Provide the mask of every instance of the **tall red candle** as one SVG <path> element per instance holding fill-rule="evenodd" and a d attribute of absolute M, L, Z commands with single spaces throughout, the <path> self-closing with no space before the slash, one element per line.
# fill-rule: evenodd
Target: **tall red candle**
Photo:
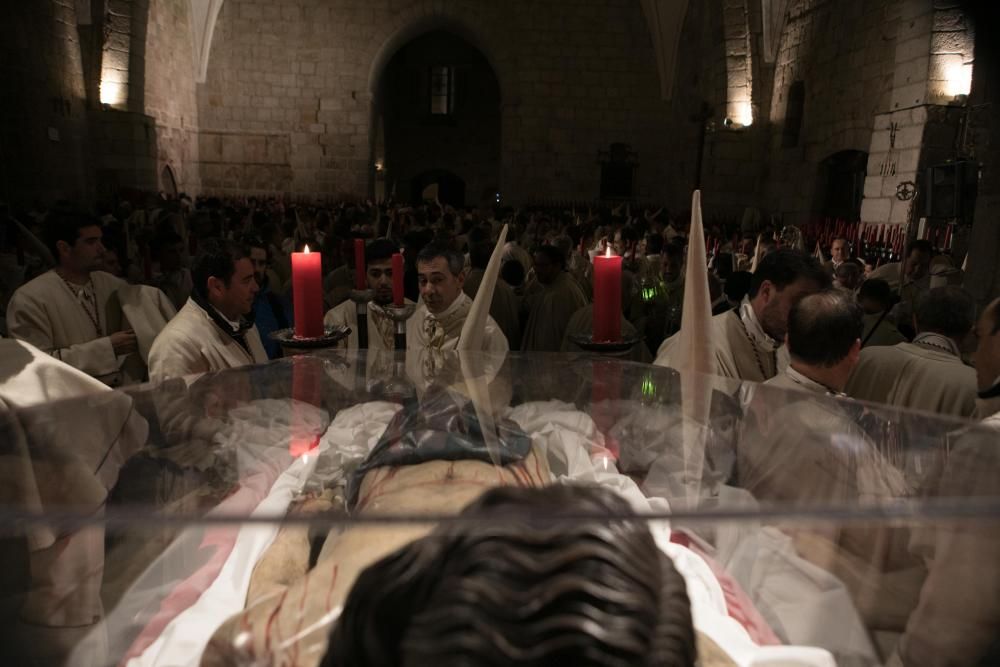
<path fill-rule="evenodd" d="M 311 253 L 307 245 L 302 253 L 292 253 L 292 282 L 295 328 L 295 336 L 302 338 L 317 338 L 322 336 L 324 331 L 323 322 L 322 257 L 320 253 Z"/>
<path fill-rule="evenodd" d="M 401 253 L 393 253 L 392 258 L 391 270 L 392 272 L 393 299 L 394 306 L 401 307 L 404 305 L 404 268 L 403 257 Z"/>
<path fill-rule="evenodd" d="M 365 262 L 365 243 L 363 239 L 355 239 L 354 244 L 355 270 L 355 290 L 363 290 L 367 289 L 366 271 Z"/>
<path fill-rule="evenodd" d="M 622 268 L 622 257 L 611 255 L 609 247 L 605 256 L 595 256 L 594 261 L 593 290 L 593 320 L 592 337 L 594 341 L 620 341 L 622 308 L 621 300 Z"/>

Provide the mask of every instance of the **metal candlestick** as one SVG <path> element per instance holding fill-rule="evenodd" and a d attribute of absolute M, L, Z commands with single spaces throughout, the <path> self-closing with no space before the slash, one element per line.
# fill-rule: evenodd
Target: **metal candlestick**
<path fill-rule="evenodd" d="M 322 336 L 314 338 L 295 337 L 294 328 L 288 328 L 275 331 L 270 334 L 270 338 L 280 343 L 284 355 L 289 356 L 301 354 L 303 350 L 312 350 L 332 347 L 345 338 L 351 333 L 351 328 L 344 326 L 338 327 L 326 327 Z"/>
<path fill-rule="evenodd" d="M 356 305 L 358 337 L 358 349 L 367 349 L 368 345 L 368 322 L 367 317 L 368 305 L 374 298 L 375 294 L 374 290 L 370 289 L 358 290 L 356 289 L 351 291 L 349 297 Z"/>
<path fill-rule="evenodd" d="M 416 308 L 416 304 L 406 304 L 402 306 L 389 305 L 384 307 L 384 311 L 395 324 L 395 332 L 394 337 L 396 350 L 406 350 L 406 324 L 409 319 L 415 312 Z"/>
<path fill-rule="evenodd" d="M 618 341 L 594 341 L 591 334 L 570 334 L 569 337 L 572 342 L 584 350 L 608 356 L 626 356 L 640 340 L 639 335 L 623 335 L 622 339 Z"/>

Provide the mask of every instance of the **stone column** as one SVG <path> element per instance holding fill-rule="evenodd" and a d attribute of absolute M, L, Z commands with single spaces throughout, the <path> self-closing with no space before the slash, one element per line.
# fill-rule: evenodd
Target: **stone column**
<path fill-rule="evenodd" d="M 870 147 L 861 218 L 867 224 L 905 224 L 919 219 L 923 203 L 924 169 L 931 164 L 956 157 L 954 153 L 955 135 L 959 127 L 964 99 L 955 93 L 956 79 L 971 71 L 973 36 L 960 10 L 951 3 L 938 0 L 902 0 L 900 22 L 897 37 L 895 68 L 890 109 L 876 115 Z M 916 183 L 919 196 L 908 201 L 896 197 L 897 188 L 904 182 Z"/>

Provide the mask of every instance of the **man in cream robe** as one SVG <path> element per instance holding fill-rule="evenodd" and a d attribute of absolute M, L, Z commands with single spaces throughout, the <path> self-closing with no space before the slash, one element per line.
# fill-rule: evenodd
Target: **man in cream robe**
<path fill-rule="evenodd" d="M 383 309 L 393 303 L 393 294 L 392 255 L 398 251 L 398 247 L 392 242 L 386 239 L 379 239 L 368 244 L 365 250 L 366 274 L 368 288 L 374 291 L 374 299 L 367 304 L 367 350 L 389 351 L 395 349 L 395 323 Z M 323 321 L 326 327 L 348 327 L 351 331 L 348 337 L 338 343 L 338 348 L 354 350 L 358 349 L 358 330 L 357 305 L 354 301 L 348 300 L 327 311 Z M 412 304 L 412 302 L 404 299 L 405 303 Z"/>
<path fill-rule="evenodd" d="M 510 285 L 498 278 L 490 307 L 490 316 L 498 325 L 503 332 L 509 344 L 513 341 L 515 345 L 521 340 L 520 311 L 519 301 Z M 493 249 L 488 243 L 477 243 L 470 248 L 469 256 L 471 267 L 467 273 L 463 288 L 464 293 L 474 299 L 478 291 Z"/>
<path fill-rule="evenodd" d="M 58 257 L 58 266 L 24 285 L 14 293 L 7 310 L 7 326 L 11 336 L 29 343 L 110 386 L 115 386 L 144 381 L 146 372 L 145 352 L 173 311 L 156 288 L 133 288 L 122 280 L 97 269 L 104 255 L 101 230 L 94 220 L 83 216 L 57 214 L 48 222 L 47 234 Z M 139 339 L 136 328 L 143 334 L 143 340 Z M 135 321 L 135 328 L 130 322 L 129 313 Z"/>
<path fill-rule="evenodd" d="M 264 362 L 268 359 L 255 326 L 243 318 L 252 311 L 254 297 L 259 289 L 254 276 L 253 266 L 245 250 L 225 241 L 206 241 L 192 271 L 195 283 L 194 292 L 180 312 L 156 338 L 149 355 L 150 380 L 155 381 Z M 228 265 L 230 271 L 222 272 L 219 267 Z M 227 277 L 216 273 L 230 273 Z"/>
<path fill-rule="evenodd" d="M 852 398 L 966 418 L 972 417 L 976 407 L 976 373 L 961 360 L 960 342 L 969 334 L 974 323 L 975 306 L 971 297 L 958 287 L 941 287 L 930 291 L 921 301 L 916 320 L 919 333 L 912 343 L 904 342 L 893 346 L 867 347 L 862 351 L 860 361 L 848 383 L 846 391 Z"/>
<path fill-rule="evenodd" d="M 672 244 L 665 247 L 665 252 L 652 258 L 647 258 L 650 269 L 646 275 L 640 274 L 639 289 L 632 299 L 627 311 L 627 317 L 642 334 L 649 349 L 658 349 L 666 337 L 674 334 L 679 330 L 685 290 L 684 261 L 683 247 Z"/>
<path fill-rule="evenodd" d="M 877 279 L 867 279 L 861 286 L 858 292 L 858 300 L 863 312 L 864 331 L 862 338 L 862 347 L 892 346 L 907 341 L 895 326 L 890 316 L 890 311 L 893 304 L 892 290 L 886 281 Z"/>
<path fill-rule="evenodd" d="M 536 252 L 534 259 L 535 276 L 537 288 L 527 290 L 522 308 L 527 317 L 521 349 L 525 351 L 560 351 L 570 318 L 580 309 L 587 305 L 587 300 L 572 276 L 565 271 L 565 256 L 555 246 L 544 246 Z"/>
<path fill-rule="evenodd" d="M 886 664 L 890 667 L 937 667 L 996 664 L 997 630 L 1000 625 L 1000 524 L 994 514 L 982 513 L 973 520 L 938 521 L 930 524 L 915 547 L 929 563 L 929 573 L 923 584 L 918 605 L 908 619 L 905 631 Z M 979 425 L 965 429 L 949 438 L 953 444 L 941 473 L 930 493 L 937 497 L 975 501 L 994 497 L 1000 485 L 1000 449 L 996 446 L 1000 426 L 1000 300 L 994 300 L 983 312 L 977 325 L 979 344 L 976 354 L 976 377 L 984 420 Z"/>
<path fill-rule="evenodd" d="M 761 260 L 751 283 L 750 292 L 739 309 L 712 317 L 717 374 L 748 381 L 762 382 L 776 376 L 788 366 L 787 350 L 782 345 L 787 325 L 787 315 L 792 306 L 805 296 L 828 286 L 829 277 L 816 259 L 802 251 L 785 248 L 768 254 Z M 678 334 L 669 338 L 660 346 L 655 363 L 664 366 L 676 366 L 680 360 L 674 358 Z"/>
<path fill-rule="evenodd" d="M 83 516 L 100 515 L 126 461 L 145 445 L 149 424 L 134 410 L 133 399 L 125 393 L 111 391 L 106 385 L 27 343 L 0 338 L 0 502 L 5 508 L 33 513 L 66 510 Z M 105 614 L 101 597 L 104 568 L 104 527 L 98 524 L 72 529 L 66 526 L 39 524 L 24 527 L 31 575 L 8 650 L 17 656 L 15 664 L 61 664 L 75 645 L 88 635 L 104 644 L 99 624 Z M 114 656 L 94 654 L 94 663 L 114 660 Z"/>
<path fill-rule="evenodd" d="M 877 505 L 904 496 L 909 489 L 901 472 L 888 462 L 858 423 L 860 407 L 838 399 L 860 352 L 861 312 L 852 298 L 837 291 L 826 291 L 803 298 L 790 312 L 787 337 L 791 363 L 785 372 L 766 382 L 751 400 L 737 450 L 735 484 L 751 492 L 762 504 L 781 504 L 804 509 Z M 799 554 L 843 580 L 870 629 L 900 630 L 909 611 L 915 606 L 923 569 L 919 562 L 906 553 L 907 534 L 901 530 L 874 529 L 868 526 L 819 522 L 811 526 L 785 528 L 792 536 Z"/>
<path fill-rule="evenodd" d="M 896 325 L 904 335 L 912 336 L 913 318 L 923 297 L 931 287 L 930 267 L 933 256 L 933 248 L 927 240 L 916 240 L 907 245 L 906 257 L 899 270 L 900 280 L 898 291 L 900 299 L 893 309 L 892 314 Z"/>
<path fill-rule="evenodd" d="M 431 245 L 423 249 L 417 259 L 417 265 L 421 302 L 413 316 L 407 322 L 407 349 L 421 351 L 445 351 L 457 349 L 460 335 L 472 304 L 472 299 L 462 291 L 465 279 L 463 255 L 448 248 Z M 506 353 L 509 349 L 508 342 L 502 331 L 492 317 L 487 317 L 481 352 Z"/>

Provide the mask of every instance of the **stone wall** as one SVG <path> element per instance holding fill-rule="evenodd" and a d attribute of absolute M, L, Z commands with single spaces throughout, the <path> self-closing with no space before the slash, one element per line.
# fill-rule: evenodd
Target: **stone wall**
<path fill-rule="evenodd" d="M 371 184 L 373 96 L 385 64 L 404 43 L 432 29 L 447 29 L 466 39 L 482 52 L 493 67 L 502 90 L 502 146 L 500 187 L 509 201 L 537 198 L 594 199 L 599 190 L 598 152 L 616 141 L 630 144 L 639 154 L 636 193 L 639 197 L 662 199 L 667 191 L 667 105 L 659 99 L 659 85 L 651 39 L 639 4 L 625 0 L 597 0 L 586 4 L 564 0 L 515 0 L 498 4 L 467 0 L 349 0 L 333 5 L 322 0 L 227 0 L 220 14 L 211 51 L 206 84 L 199 90 L 200 156 L 203 188 L 215 192 L 271 189 L 275 192 L 367 195 Z M 235 144 L 256 137 L 286 138 L 287 152 L 260 153 L 261 140 L 250 153 L 225 155 L 219 136 L 230 136 Z"/>
<path fill-rule="evenodd" d="M 824 158 L 843 150 L 868 151 L 877 113 L 888 109 L 893 83 L 899 14 L 899 0 L 792 0 L 779 47 L 774 71 L 772 96 L 767 117 L 768 164 L 766 168 L 763 207 L 781 215 L 786 222 L 800 223 L 810 220 L 817 210 L 819 164 Z M 795 81 L 804 81 L 805 95 L 801 133 L 796 145 L 785 145 L 782 139 L 790 88 Z"/>
<path fill-rule="evenodd" d="M 53 0 L 49 2 L 28 2 L 6 3 L 0 28 L 0 87 L 6 92 L 4 104 L 0 104 L 0 200 L 29 203 L 36 198 L 47 203 L 63 197 L 86 201 L 93 197 L 93 174 L 89 161 L 89 130 L 80 41 L 74 0 Z"/>
<path fill-rule="evenodd" d="M 171 168 L 180 191 L 198 192 L 200 185 L 200 176 L 198 170 L 198 111 L 193 52 L 190 7 L 188 2 L 168 2 L 161 0 L 152 2 L 150 8 L 145 53 L 145 113 L 155 119 L 156 165 L 157 181 L 166 165 Z"/>
<path fill-rule="evenodd" d="M 723 6 L 721 2 L 689 2 L 678 49 L 672 99 L 665 110 L 667 130 L 666 197 L 664 201 L 675 215 L 683 215 L 690 205 L 692 189 L 699 181 L 703 190 L 703 205 L 706 215 L 713 215 L 731 204 L 739 211 L 743 205 L 744 195 L 730 196 L 730 190 L 739 189 L 742 179 L 736 174 L 741 168 L 739 160 L 731 161 L 720 159 L 720 153 L 731 149 L 722 142 L 741 139 L 734 134 L 728 138 L 720 132 L 726 111 L 727 89 L 727 59 L 723 35 Z M 704 141 L 700 176 L 696 173 L 698 168 L 699 141 Z M 702 137 L 699 132 L 701 126 L 712 128 Z"/>
<path fill-rule="evenodd" d="M 895 59 L 893 82 L 889 106 L 875 115 L 875 132 L 872 136 L 861 221 L 872 223 L 912 224 L 920 217 L 924 202 L 924 175 L 926 167 L 956 158 L 956 137 L 964 113 L 962 96 L 968 94 L 971 81 L 973 33 L 962 12 L 951 3 L 926 0 L 900 0 L 901 16 Z M 903 182 L 917 185 L 917 197 L 903 201 L 895 195 Z M 960 93 L 954 89 L 956 74 L 967 73 L 969 80 Z"/>

